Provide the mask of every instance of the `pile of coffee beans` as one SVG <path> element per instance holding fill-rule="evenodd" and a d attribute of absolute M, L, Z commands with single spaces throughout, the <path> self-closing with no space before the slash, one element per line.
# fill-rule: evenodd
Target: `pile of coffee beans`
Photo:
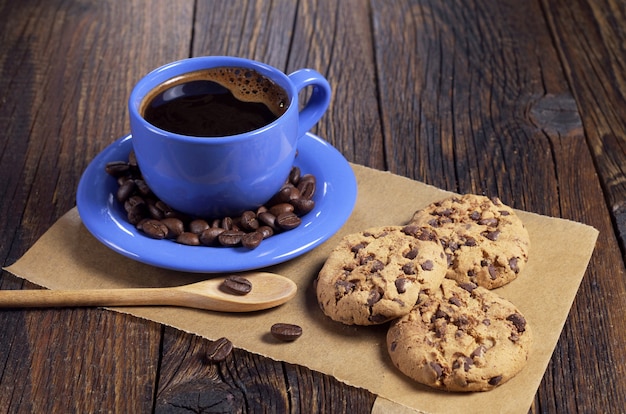
<path fill-rule="evenodd" d="M 105 171 L 117 179 L 118 187 L 116 198 L 123 206 L 127 214 L 127 220 L 145 235 L 155 239 L 170 239 L 185 245 L 234 247 L 241 246 L 251 249 L 258 247 L 263 240 L 276 234 L 294 229 L 301 224 L 301 217 L 314 209 L 315 203 L 313 199 L 316 189 L 316 177 L 310 174 L 301 174 L 299 167 L 293 167 L 287 180 L 278 192 L 264 205 L 253 211 L 245 211 L 237 217 L 224 217 L 211 219 L 191 217 L 173 209 L 157 198 L 144 181 L 132 150 L 127 161 L 113 161 L 106 164 Z"/>

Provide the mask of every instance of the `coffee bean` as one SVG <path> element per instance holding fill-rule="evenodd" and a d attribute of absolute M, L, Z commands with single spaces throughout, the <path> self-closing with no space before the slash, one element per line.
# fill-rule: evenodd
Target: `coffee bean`
<path fill-rule="evenodd" d="M 161 222 L 153 219 L 149 219 L 142 222 L 141 229 L 145 234 L 152 238 L 157 239 L 164 239 L 168 235 L 169 231 L 166 225 Z"/>
<path fill-rule="evenodd" d="M 249 249 L 253 249 L 259 246 L 263 239 L 264 239 L 263 234 L 257 231 L 253 231 L 255 232 L 246 233 L 242 236 L 241 241 L 242 245 L 247 248 Z"/>
<path fill-rule="evenodd" d="M 272 236 L 273 236 L 274 232 L 272 228 L 268 226 L 260 226 L 257 232 L 262 234 L 264 240 L 265 239 L 266 239 Z"/>
<path fill-rule="evenodd" d="M 155 202 L 154 200 L 148 199 L 146 202 L 147 215 L 151 218 L 156 220 L 160 220 L 166 217 L 162 211 L 156 207 Z"/>
<path fill-rule="evenodd" d="M 282 341 L 293 341 L 300 337 L 303 332 L 301 327 L 297 325 L 293 324 L 283 323 L 277 323 L 271 326 L 271 334 L 276 338 Z"/>
<path fill-rule="evenodd" d="M 299 167 L 295 166 L 291 169 L 288 179 L 289 182 L 294 185 L 297 186 L 300 180 L 301 175 L 301 171 Z"/>
<path fill-rule="evenodd" d="M 202 219 L 198 219 L 191 221 L 189 224 L 189 231 L 196 234 L 199 234 L 210 227 L 208 222 Z"/>
<path fill-rule="evenodd" d="M 240 224 L 243 229 L 249 231 L 256 231 L 259 227 L 259 223 L 257 219 L 256 214 L 252 211 L 245 211 L 241 216 L 240 220 Z"/>
<path fill-rule="evenodd" d="M 242 237 L 245 233 L 240 231 L 234 230 L 226 230 L 220 234 L 219 233 L 218 239 L 220 244 L 224 246 L 234 247 L 240 244 Z"/>
<path fill-rule="evenodd" d="M 184 232 L 184 224 L 181 219 L 175 218 L 165 218 L 160 221 L 168 228 L 168 233 L 167 238 L 175 238 Z"/>
<path fill-rule="evenodd" d="M 283 213 L 293 212 L 294 211 L 294 207 L 292 204 L 288 203 L 282 203 L 272 206 L 269 210 L 270 213 L 277 217 Z"/>
<path fill-rule="evenodd" d="M 228 293 L 239 295 L 245 295 L 249 293 L 252 289 L 252 284 L 249 280 L 244 277 L 237 275 L 231 275 L 224 280 L 220 286 L 220 289 Z"/>
<path fill-rule="evenodd" d="M 135 195 L 127 199 L 124 203 L 124 208 L 127 213 L 129 213 L 133 207 L 139 204 L 145 204 L 145 200 L 142 197 Z"/>
<path fill-rule="evenodd" d="M 233 221 L 231 217 L 224 217 L 221 222 L 221 223 L 220 227 L 226 230 L 231 230 L 233 227 Z"/>
<path fill-rule="evenodd" d="M 313 176 L 308 176 L 314 178 L 301 179 L 298 188 L 301 197 L 307 199 L 312 199 L 316 191 L 316 181 Z"/>
<path fill-rule="evenodd" d="M 199 235 L 199 239 L 202 244 L 208 246 L 215 246 L 219 244 L 218 238 L 220 234 L 224 232 L 225 230 L 221 228 L 217 227 L 211 227 L 204 231 Z"/>
<path fill-rule="evenodd" d="M 142 220 L 146 217 L 147 212 L 147 208 L 145 203 L 140 203 L 135 205 L 130 208 L 127 214 L 127 219 L 131 224 L 136 225 Z"/>
<path fill-rule="evenodd" d="M 124 161 L 113 161 L 106 164 L 105 168 L 105 172 L 110 175 L 117 177 L 127 174 L 129 171 L 130 167 L 128 163 Z"/>
<path fill-rule="evenodd" d="M 281 229 L 286 230 L 291 230 L 297 227 L 301 224 L 301 219 L 297 215 L 292 212 L 285 212 L 276 217 L 276 222 Z"/>
<path fill-rule="evenodd" d="M 184 232 L 176 238 L 176 242 L 181 244 L 193 246 L 197 246 L 200 245 L 199 237 L 197 234 L 189 232 Z"/>
<path fill-rule="evenodd" d="M 136 188 L 136 184 L 135 184 L 134 180 L 126 180 L 118 189 L 116 195 L 117 200 L 121 203 L 123 203 L 132 195 Z"/>
<path fill-rule="evenodd" d="M 267 203 L 267 205 L 272 206 L 276 204 L 284 203 L 289 202 L 290 199 L 291 189 L 294 185 L 284 185 Z"/>
<path fill-rule="evenodd" d="M 298 198 L 290 202 L 294 209 L 294 213 L 298 215 L 298 216 L 302 216 L 308 213 L 313 210 L 315 206 L 315 202 L 311 199 L 303 198 Z"/>
<path fill-rule="evenodd" d="M 143 196 L 147 196 L 151 194 L 151 190 L 150 189 L 144 180 L 140 179 L 135 179 L 134 181 L 138 192 Z"/>
<path fill-rule="evenodd" d="M 133 149 L 129 153 L 128 162 L 129 166 L 134 167 L 138 167 L 138 164 L 136 159 L 136 155 Z"/>
<path fill-rule="evenodd" d="M 258 218 L 262 223 L 271 228 L 274 230 L 278 229 L 276 221 L 276 216 L 269 212 L 264 212 L 260 214 L 259 214 Z"/>
<path fill-rule="evenodd" d="M 222 337 L 210 343 L 210 344 L 207 350 L 207 359 L 211 362 L 220 362 L 225 360 L 231 353 L 233 349 L 233 345 L 231 341 L 224 337 Z"/>

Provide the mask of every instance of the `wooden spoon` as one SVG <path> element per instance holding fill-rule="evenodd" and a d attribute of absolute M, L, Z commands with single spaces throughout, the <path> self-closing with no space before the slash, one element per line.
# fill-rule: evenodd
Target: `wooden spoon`
<path fill-rule="evenodd" d="M 265 272 L 251 272 L 237 275 L 247 278 L 252 284 L 252 290 L 244 295 L 228 293 L 219 288 L 226 276 L 177 287 L 155 288 L 91 289 L 67 290 L 0 290 L 0 308 L 37 307 L 109 306 L 177 306 L 227 312 L 246 312 L 267 309 L 283 304 L 295 296 L 298 288 L 293 281 L 283 276 Z"/>

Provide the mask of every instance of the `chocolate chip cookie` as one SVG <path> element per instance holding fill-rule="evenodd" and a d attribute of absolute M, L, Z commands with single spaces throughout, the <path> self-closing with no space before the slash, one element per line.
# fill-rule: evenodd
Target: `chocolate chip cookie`
<path fill-rule="evenodd" d="M 387 334 L 387 348 L 392 361 L 399 370 L 419 383 L 435 388 L 450 391 L 484 391 L 492 389 L 506 382 L 522 370 L 526 364 L 532 342 L 532 333 L 525 318 L 515 306 L 495 293 L 469 282 L 460 284 L 447 278 L 436 291 L 430 294 L 421 293 L 417 306 L 407 315 L 393 322 Z"/>
<path fill-rule="evenodd" d="M 380 324 L 407 314 L 417 301 L 420 291 L 437 289 L 445 276 L 447 263 L 440 241 L 432 230 L 411 225 L 405 226 L 388 226 L 372 228 L 361 232 L 345 236 L 329 256 L 320 272 L 316 281 L 316 291 L 319 304 L 324 313 L 334 320 L 345 324 L 370 325 Z"/>
<path fill-rule="evenodd" d="M 481 195 L 467 194 L 462 196 L 454 196 L 432 204 L 414 214 L 409 223 L 420 226 L 429 226 L 435 230 L 441 240 L 449 262 L 447 277 L 462 282 L 471 282 L 488 289 L 493 289 L 509 283 L 519 275 L 527 262 L 530 243 L 528 232 L 514 210 L 504 204 L 497 198 L 489 198 Z"/>

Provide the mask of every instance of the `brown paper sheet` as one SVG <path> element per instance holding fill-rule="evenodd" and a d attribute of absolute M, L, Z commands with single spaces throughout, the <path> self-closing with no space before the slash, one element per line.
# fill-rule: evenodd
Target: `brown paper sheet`
<path fill-rule="evenodd" d="M 228 337 L 236 346 L 274 359 L 302 365 L 333 376 L 346 383 L 367 389 L 381 397 L 375 403 L 374 412 L 410 412 L 414 410 L 431 413 L 527 412 L 532 402 L 566 319 L 593 250 L 598 233 L 594 228 L 578 223 L 519 211 L 530 234 L 531 246 L 529 262 L 523 274 L 516 281 L 496 291 L 517 305 L 533 328 L 536 339 L 526 368 L 517 376 L 497 389 L 483 393 L 461 394 L 439 392 L 412 382 L 395 369 L 387 355 L 385 345 L 386 328 L 343 326 L 325 317 L 318 308 L 312 286 L 314 279 L 328 254 L 342 236 L 372 226 L 405 223 L 415 210 L 450 194 L 407 178 L 353 164 L 358 183 L 359 193 L 355 211 L 342 229 L 328 241 L 312 251 L 292 261 L 265 269 L 289 276 L 298 284 L 299 292 L 293 300 L 276 309 L 250 314 L 229 314 L 170 307 L 129 307 L 116 310 L 169 325 L 210 339 Z M 101 244 L 85 229 L 75 208 L 65 215 L 21 258 L 7 270 L 18 276 L 50 289 L 139 287 L 171 286 L 196 281 L 208 276 L 159 269 L 127 259 Z M 268 339 L 269 327 L 276 322 L 295 323 L 303 327 L 304 335 L 294 343 L 278 343 Z"/>

